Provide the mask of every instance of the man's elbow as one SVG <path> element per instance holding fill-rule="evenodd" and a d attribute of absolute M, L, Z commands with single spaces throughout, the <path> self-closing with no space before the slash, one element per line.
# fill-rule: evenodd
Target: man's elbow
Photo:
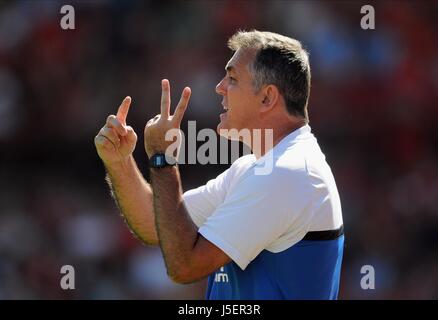
<path fill-rule="evenodd" d="M 167 270 L 168 275 L 172 281 L 178 284 L 190 284 L 199 280 L 201 277 L 188 268 L 177 268 L 174 270 Z"/>

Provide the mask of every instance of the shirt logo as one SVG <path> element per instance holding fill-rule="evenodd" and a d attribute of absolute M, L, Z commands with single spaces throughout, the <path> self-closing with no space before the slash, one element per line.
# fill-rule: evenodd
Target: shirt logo
<path fill-rule="evenodd" d="M 226 273 L 225 272 L 224 267 L 221 267 L 220 270 L 220 272 L 215 274 L 215 277 L 214 282 L 229 282 L 228 274 Z"/>

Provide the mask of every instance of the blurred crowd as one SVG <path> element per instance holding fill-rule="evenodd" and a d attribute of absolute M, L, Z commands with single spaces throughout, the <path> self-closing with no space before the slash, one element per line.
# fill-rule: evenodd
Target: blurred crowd
<path fill-rule="evenodd" d="M 224 73 L 224 67 L 231 55 L 225 41 L 238 29 L 255 29 L 277 32 L 299 39 L 311 54 L 312 86 L 309 108 L 310 124 L 333 170 L 341 197 L 346 234 L 346 244 L 340 290 L 340 299 L 438 299 L 438 132 L 435 128 L 438 112 L 438 38 L 437 5 L 432 1 L 381 1 L 373 3 L 376 15 L 376 30 L 363 30 L 360 26 L 362 1 L 69 1 L 75 10 L 75 30 L 63 30 L 60 26 L 62 1 L 0 1 L 0 299 L 200 299 L 204 298 L 205 280 L 186 286 L 172 283 L 167 277 L 160 249 L 141 245 L 124 224 L 106 186 L 104 169 L 95 151 L 93 139 L 109 114 L 114 113 L 124 97 L 129 94 L 133 100 L 128 120 L 139 136 L 135 156 L 142 172 L 148 178 L 142 133 L 146 121 L 158 113 L 162 78 L 170 79 L 175 102 L 184 86 L 191 86 L 193 95 L 184 120 L 196 120 L 198 129 L 205 127 L 216 128 L 221 110 L 220 99 L 213 89 Z M 181 172 L 185 190 L 204 184 L 228 167 L 223 165 L 182 165 Z M 75 267 L 75 290 L 62 290 L 60 269 L 64 264 Z M 363 290 L 360 285 L 363 265 L 373 265 L 376 277 L 375 290 Z"/>

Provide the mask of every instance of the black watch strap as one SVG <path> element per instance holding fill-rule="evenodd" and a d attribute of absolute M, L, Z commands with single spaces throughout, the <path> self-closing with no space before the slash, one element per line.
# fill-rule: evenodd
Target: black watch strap
<path fill-rule="evenodd" d="M 158 154 L 154 154 L 149 160 L 149 166 L 152 168 L 163 168 L 169 166 L 173 166 L 177 164 L 177 163 L 176 159 L 172 157 L 167 157 L 170 158 L 168 162 L 168 158 L 167 160 L 166 155 L 162 153 L 156 153 Z"/>

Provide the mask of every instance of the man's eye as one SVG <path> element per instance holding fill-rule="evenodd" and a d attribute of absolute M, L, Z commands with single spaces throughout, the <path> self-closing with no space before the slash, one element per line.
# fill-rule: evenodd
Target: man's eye
<path fill-rule="evenodd" d="M 231 82 L 235 82 L 236 80 L 236 79 L 230 76 L 229 75 L 229 79 Z"/>

